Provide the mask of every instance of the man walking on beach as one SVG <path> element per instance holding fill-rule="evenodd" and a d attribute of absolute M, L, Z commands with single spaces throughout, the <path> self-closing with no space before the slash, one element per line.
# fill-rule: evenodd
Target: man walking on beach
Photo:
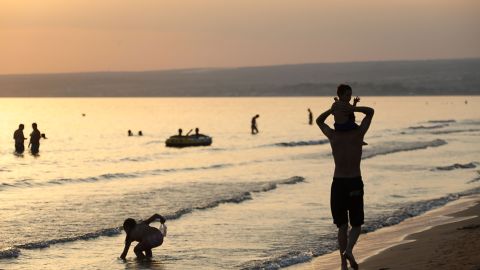
<path fill-rule="evenodd" d="M 316 119 L 317 124 L 325 136 L 329 139 L 335 164 L 335 168 L 333 180 L 331 188 L 331 198 L 330 202 L 333 219 L 338 228 L 338 241 L 341 258 L 342 270 L 347 270 L 347 259 L 353 269 L 358 269 L 358 265 L 356 262 L 352 252 L 361 231 L 361 226 L 364 222 L 363 201 L 363 185 L 360 167 L 363 139 L 372 121 L 374 110 L 368 107 L 354 107 L 352 111 L 366 114 L 359 127 L 355 129 L 347 131 L 336 131 L 330 128 L 325 122 L 328 116 L 332 113 L 332 109 L 327 110 Z M 348 221 L 352 227 L 348 233 Z"/>

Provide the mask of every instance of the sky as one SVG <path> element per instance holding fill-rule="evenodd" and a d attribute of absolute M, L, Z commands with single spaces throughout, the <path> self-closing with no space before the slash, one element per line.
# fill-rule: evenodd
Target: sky
<path fill-rule="evenodd" d="M 0 74 L 76 72 L 95 71 L 133 71 L 196 68 L 252 66 L 304 63 L 397 60 L 467 58 L 480 57 L 480 1 L 475 0 L 237 0 L 18 0 L 0 0 Z"/>

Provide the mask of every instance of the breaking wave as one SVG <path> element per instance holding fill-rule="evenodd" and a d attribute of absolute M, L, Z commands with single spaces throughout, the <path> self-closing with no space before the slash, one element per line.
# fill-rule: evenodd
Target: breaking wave
<path fill-rule="evenodd" d="M 186 207 L 181 207 L 177 210 L 165 213 L 164 216 L 168 220 L 178 219 L 187 214 L 197 210 L 205 210 L 217 207 L 221 204 L 230 203 L 240 203 L 253 198 L 253 194 L 258 193 L 271 191 L 275 189 L 280 185 L 293 185 L 299 183 L 305 182 L 305 178 L 299 176 L 295 176 L 286 179 L 271 181 L 248 183 L 237 183 L 240 187 L 244 186 L 243 190 L 230 191 L 226 190 L 225 193 L 219 195 L 215 198 L 210 199 L 197 204 Z M 47 248 L 52 245 L 62 243 L 72 242 L 80 240 L 87 240 L 105 236 L 112 236 L 120 234 L 122 229 L 121 227 L 112 227 L 70 237 L 64 237 L 15 245 L 13 248 L 6 250 L 0 252 L 0 258 L 7 258 L 18 257 L 20 253 L 20 249 L 36 249 Z"/>
<path fill-rule="evenodd" d="M 137 178 L 146 176 L 159 175 L 166 173 L 189 171 L 201 170 L 218 169 L 229 167 L 235 164 L 225 163 L 223 164 L 214 164 L 209 166 L 193 167 L 188 167 L 173 169 L 175 168 L 165 169 L 159 169 L 140 171 L 128 173 L 108 173 L 90 177 L 80 178 L 62 178 L 50 180 L 43 182 L 35 182 L 30 179 L 23 179 L 16 182 L 12 184 L 6 183 L 2 183 L 0 187 L 0 191 L 3 188 L 36 187 L 52 185 L 59 185 L 73 183 L 88 183 L 102 181 L 107 180 L 122 179 Z"/>
<path fill-rule="evenodd" d="M 429 120 L 428 123 L 435 123 L 433 124 L 438 123 L 456 123 L 456 120 L 452 119 L 447 119 L 449 120 Z"/>
<path fill-rule="evenodd" d="M 17 257 L 20 255 L 20 250 L 17 248 L 7 248 L 9 249 L 0 250 L 0 259 L 16 258 Z"/>
<path fill-rule="evenodd" d="M 326 140 L 319 140 L 301 141 L 283 142 L 272 144 L 275 146 L 288 147 L 305 146 L 316 145 L 320 145 L 329 143 L 329 141 L 325 139 Z"/>
<path fill-rule="evenodd" d="M 366 159 L 374 157 L 380 155 L 384 155 L 398 152 L 409 151 L 424 149 L 431 147 L 438 147 L 447 144 L 447 142 L 441 139 L 436 139 L 431 141 L 409 142 L 404 142 L 394 141 L 384 142 L 365 149 L 362 155 L 362 159 Z"/>
<path fill-rule="evenodd" d="M 408 128 L 410 129 L 416 130 L 433 129 L 437 129 L 442 128 L 448 126 L 448 124 L 437 124 L 439 125 L 427 126 L 422 125 L 418 126 L 412 126 Z"/>
<path fill-rule="evenodd" d="M 454 129 L 450 130 L 446 130 L 436 131 L 432 131 L 431 134 L 437 135 L 441 134 L 445 134 L 460 133 L 475 132 L 480 131 L 480 129 Z"/>
<path fill-rule="evenodd" d="M 467 169 L 476 168 L 476 162 L 469 162 L 471 163 L 462 164 L 456 163 L 452 165 L 446 166 L 439 166 L 434 169 L 434 170 L 438 170 L 447 171 L 458 169 Z"/>

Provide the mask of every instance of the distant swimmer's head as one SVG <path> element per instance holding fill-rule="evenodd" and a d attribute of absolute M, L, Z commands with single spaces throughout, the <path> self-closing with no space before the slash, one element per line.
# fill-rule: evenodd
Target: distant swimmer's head
<path fill-rule="evenodd" d="M 23 130 L 24 128 L 24 124 L 20 124 L 19 127 L 20 130 Z"/>
<path fill-rule="evenodd" d="M 37 129 L 37 124 L 36 123 L 32 123 L 32 127 L 33 129 Z"/>
<path fill-rule="evenodd" d="M 127 218 L 124 222 L 123 224 L 123 228 L 128 235 L 136 225 L 137 224 L 135 220 L 131 218 Z"/>
<path fill-rule="evenodd" d="M 339 100 L 348 102 L 351 100 L 352 92 L 352 88 L 348 85 L 344 84 L 340 84 L 337 88 L 337 95 L 339 98 Z"/>

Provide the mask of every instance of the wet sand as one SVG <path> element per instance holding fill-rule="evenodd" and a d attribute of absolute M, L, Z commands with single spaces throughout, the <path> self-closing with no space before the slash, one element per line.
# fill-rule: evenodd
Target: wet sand
<path fill-rule="evenodd" d="M 480 200 L 476 205 L 464 211 L 453 214 L 454 217 L 476 217 L 465 220 L 438 226 L 423 232 L 418 233 L 408 236 L 406 240 L 416 240 L 413 242 L 402 244 L 388 249 L 375 256 L 368 258 L 365 262 L 361 263 L 361 269 L 383 270 L 392 269 L 433 269 L 440 270 L 444 269 L 469 270 L 480 270 Z"/>
<path fill-rule="evenodd" d="M 355 255 L 361 269 L 374 270 L 417 269 L 457 269 L 480 270 L 480 218 L 480 196 L 476 195 L 462 198 L 438 209 L 433 210 L 419 216 L 408 219 L 397 225 L 384 228 L 368 234 L 362 234 L 354 250 Z M 293 266 L 287 269 L 304 270 L 340 269 L 339 252 L 335 252 L 321 256 L 307 263 Z"/>

